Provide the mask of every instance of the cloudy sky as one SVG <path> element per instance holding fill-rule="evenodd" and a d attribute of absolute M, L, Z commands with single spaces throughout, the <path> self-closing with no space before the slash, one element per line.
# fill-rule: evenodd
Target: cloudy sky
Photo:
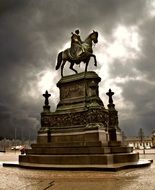
<path fill-rule="evenodd" d="M 14 137 L 16 130 L 18 137 L 24 136 L 26 137 L 35 135 L 37 130 L 40 126 L 40 112 L 42 111 L 43 101 L 42 95 L 45 90 L 49 90 L 52 95 L 50 100 L 51 110 L 54 111 L 58 102 L 58 90 L 55 83 L 60 79 L 60 72 L 55 70 L 57 54 L 68 46 L 70 42 L 71 32 L 78 28 L 81 30 L 81 38 L 84 39 L 93 29 L 99 31 L 99 41 L 94 48 L 94 52 L 97 56 L 98 68 L 91 67 L 102 79 L 100 86 L 100 96 L 106 108 L 108 103 L 108 99 L 105 94 L 110 87 L 115 92 L 114 101 L 116 108 L 119 112 L 120 127 L 124 130 L 127 135 L 137 135 L 139 128 L 143 128 L 145 134 L 150 134 L 155 128 L 155 0 L 62 0 L 0 0 L 0 136 Z M 66 65 L 65 74 L 73 74 Z"/>

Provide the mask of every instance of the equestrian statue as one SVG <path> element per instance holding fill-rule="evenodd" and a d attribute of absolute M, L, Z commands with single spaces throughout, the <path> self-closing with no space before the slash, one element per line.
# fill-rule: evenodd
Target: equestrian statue
<path fill-rule="evenodd" d="M 85 67 L 85 72 L 87 72 L 87 69 L 90 58 L 93 57 L 94 59 L 95 64 L 93 65 L 97 66 L 97 62 L 96 57 L 93 53 L 92 45 L 97 43 L 98 41 L 98 32 L 94 31 L 90 34 L 88 36 L 83 42 L 79 34 L 79 30 L 78 29 L 73 33 L 72 31 L 71 42 L 71 47 L 63 51 L 58 54 L 57 61 L 56 70 L 58 70 L 61 66 L 61 75 L 63 78 L 63 70 L 64 66 L 67 61 L 70 62 L 70 69 L 74 71 L 75 73 L 79 73 L 73 68 L 74 64 L 75 64 L 79 65 L 82 61 L 83 62 L 86 64 Z"/>

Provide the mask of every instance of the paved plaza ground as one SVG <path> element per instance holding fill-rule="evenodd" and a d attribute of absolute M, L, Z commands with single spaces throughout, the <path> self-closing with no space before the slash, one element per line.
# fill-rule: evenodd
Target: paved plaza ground
<path fill-rule="evenodd" d="M 4 167 L 0 166 L 0 190 L 155 190 L 155 162 L 149 167 L 123 170 L 118 172 L 91 172 L 83 171 L 85 172 L 79 171 L 55 171 L 37 170 L 9 167 Z M 0 162 L 13 161 L 17 161 L 19 152 L 11 152 L 7 153 L 0 153 Z M 147 150 L 145 155 L 141 154 L 140 155 L 141 158 L 147 158 L 155 160 L 155 149 Z M 143 153 L 142 149 L 140 153 Z"/>

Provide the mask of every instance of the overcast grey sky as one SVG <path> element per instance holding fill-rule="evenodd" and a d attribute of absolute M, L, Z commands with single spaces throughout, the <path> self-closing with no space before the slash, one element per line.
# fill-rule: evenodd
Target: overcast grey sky
<path fill-rule="evenodd" d="M 155 128 L 155 50 L 155 0 L 56 0 L 0 0 L 0 65 L 1 63 L 0 72 L 0 135 L 14 136 L 15 127 L 18 132 L 19 137 L 23 134 L 28 137 L 29 135 L 33 136 L 40 125 L 40 113 L 42 110 L 43 100 L 42 93 L 47 89 L 52 95 L 50 100 L 51 110 L 54 111 L 58 102 L 58 91 L 56 84 L 60 77 L 60 72 L 55 70 L 56 59 L 58 52 L 66 48 L 70 41 L 71 32 L 78 28 L 80 29 L 83 40 L 93 29 L 99 31 L 99 42 L 94 48 L 94 52 L 97 56 L 98 68 L 91 67 L 102 79 L 100 86 L 100 96 L 106 108 L 108 100 L 105 94 L 110 87 L 115 92 L 114 101 L 116 108 L 119 112 L 120 127 L 124 130 L 127 135 L 137 135 L 139 128 L 143 128 L 146 134 L 150 134 Z M 65 74 L 71 74 L 66 65 Z"/>

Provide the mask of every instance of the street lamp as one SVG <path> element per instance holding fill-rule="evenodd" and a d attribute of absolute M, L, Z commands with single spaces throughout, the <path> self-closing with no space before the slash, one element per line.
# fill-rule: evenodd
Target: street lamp
<path fill-rule="evenodd" d="M 145 150 L 144 139 L 144 133 L 142 129 L 143 128 L 140 128 L 139 133 L 139 135 L 140 141 L 143 146 L 143 154 L 145 154 Z"/>

